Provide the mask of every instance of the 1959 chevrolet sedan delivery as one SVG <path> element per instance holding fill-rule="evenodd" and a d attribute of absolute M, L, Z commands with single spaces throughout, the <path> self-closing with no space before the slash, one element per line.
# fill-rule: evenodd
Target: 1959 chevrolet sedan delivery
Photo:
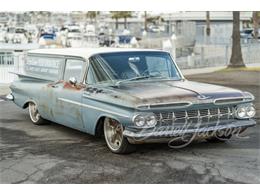
<path fill-rule="evenodd" d="M 19 78 L 10 85 L 11 93 L 7 97 L 23 109 L 29 107 L 29 113 L 32 123 L 39 125 L 48 120 L 94 135 L 104 135 L 108 148 L 115 153 L 126 153 L 132 151 L 137 143 L 156 142 L 167 142 L 174 138 L 186 135 L 192 135 L 202 133 L 215 133 L 220 138 L 229 139 L 237 128 L 242 131 L 256 124 L 253 118 L 255 114 L 255 109 L 252 103 L 254 97 L 251 93 L 225 87 L 194 82 L 185 79 L 168 52 L 156 50 L 106 48 L 80 48 L 76 49 L 42 49 L 29 51 L 26 60 L 23 73 L 16 73 Z M 208 134 L 207 139 L 213 138 L 212 134 Z M 230 134 L 222 134 L 228 130 Z"/>

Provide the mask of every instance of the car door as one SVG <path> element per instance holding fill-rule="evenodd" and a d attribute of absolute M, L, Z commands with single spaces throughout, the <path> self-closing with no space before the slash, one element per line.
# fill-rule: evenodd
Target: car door
<path fill-rule="evenodd" d="M 67 59 L 65 65 L 63 80 L 57 83 L 52 86 L 54 98 L 54 106 L 52 110 L 55 121 L 59 123 L 79 130 L 83 129 L 83 122 L 81 106 L 83 90 L 84 90 L 85 86 L 82 82 L 83 80 L 85 69 L 86 62 L 81 59 Z M 71 78 L 77 81 L 76 84 L 70 83 Z"/>

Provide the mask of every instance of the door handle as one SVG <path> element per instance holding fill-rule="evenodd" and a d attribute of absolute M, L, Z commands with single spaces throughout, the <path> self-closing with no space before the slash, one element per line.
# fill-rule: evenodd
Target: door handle
<path fill-rule="evenodd" d="M 58 88 L 58 86 L 57 85 L 53 85 L 50 87 L 54 88 Z"/>

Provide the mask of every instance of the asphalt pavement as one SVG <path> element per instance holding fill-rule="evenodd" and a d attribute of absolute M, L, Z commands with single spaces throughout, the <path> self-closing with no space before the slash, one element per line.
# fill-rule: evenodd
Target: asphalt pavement
<path fill-rule="evenodd" d="M 0 183 L 260 183 L 260 151 L 259 114 L 260 106 L 259 102 L 260 94 L 260 72 L 238 72 L 221 72 L 196 75 L 188 77 L 190 80 L 201 81 L 219 84 L 249 91 L 256 96 L 257 117 L 256 115 L 257 126 L 248 129 L 244 138 L 233 138 L 229 141 L 225 143 L 209 143 L 205 141 L 196 142 L 185 148 L 179 149 L 170 149 L 167 144 L 153 144 L 139 145 L 136 152 L 128 155 L 117 155 L 110 152 L 106 145 L 104 140 L 57 124 L 52 123 L 42 126 L 34 126 L 29 119 L 28 110 L 23 110 L 19 108 L 11 102 L 0 99 Z"/>

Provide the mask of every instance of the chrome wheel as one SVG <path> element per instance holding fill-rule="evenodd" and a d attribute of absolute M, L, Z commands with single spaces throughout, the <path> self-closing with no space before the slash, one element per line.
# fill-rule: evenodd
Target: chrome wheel
<path fill-rule="evenodd" d="M 36 104 L 32 102 L 30 102 L 29 105 L 29 111 L 30 117 L 33 123 L 38 123 L 41 119 L 40 115 L 37 108 Z"/>
<path fill-rule="evenodd" d="M 123 126 L 117 121 L 113 119 L 107 118 L 105 118 L 104 123 L 104 133 L 106 141 L 108 146 L 112 151 L 116 151 L 120 149 L 122 145 L 123 139 Z"/>

